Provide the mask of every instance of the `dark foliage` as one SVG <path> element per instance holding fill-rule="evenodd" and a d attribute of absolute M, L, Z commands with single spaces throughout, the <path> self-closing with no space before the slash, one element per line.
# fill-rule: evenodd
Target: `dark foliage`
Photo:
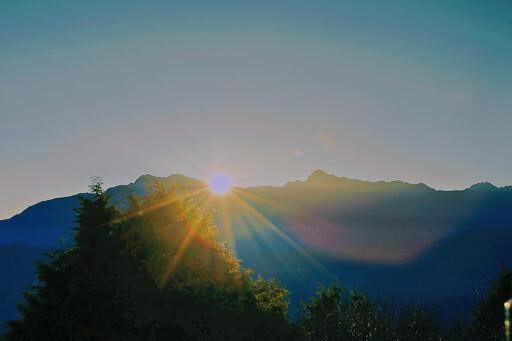
<path fill-rule="evenodd" d="M 121 212 L 109 203 L 109 197 L 102 191 L 100 182 L 96 180 L 91 187 L 94 198 L 80 198 L 80 206 L 77 210 L 77 226 L 74 230 L 74 243 L 70 248 L 50 251 L 48 263 L 37 262 L 38 282 L 24 294 L 25 301 L 19 305 L 22 319 L 7 322 L 6 340 L 134 340 L 267 339 L 289 339 L 297 336 L 297 329 L 285 319 L 288 292 L 276 281 L 252 280 L 250 270 L 243 269 L 233 253 L 221 241 L 209 214 L 204 213 L 189 200 L 158 184 L 153 184 L 147 195 L 140 200 L 132 196 L 129 210 Z"/>
<path fill-rule="evenodd" d="M 397 305 L 386 301 L 372 302 L 365 293 L 356 290 L 348 292 L 337 284 L 333 284 L 328 288 L 320 287 L 316 297 L 310 299 L 309 303 L 303 303 L 305 313 L 300 320 L 300 324 L 306 337 L 310 340 L 349 340 L 353 341 L 368 340 L 415 340 L 419 341 L 450 340 L 463 340 L 462 334 L 463 330 L 462 325 L 457 325 L 457 329 L 450 329 L 450 326 L 442 322 L 438 314 L 424 309 L 412 303 Z"/>
<path fill-rule="evenodd" d="M 304 303 L 306 312 L 304 317 L 300 321 L 306 335 L 311 340 L 383 340 L 392 339 L 392 334 L 390 326 L 384 315 L 379 311 L 379 307 L 370 301 L 364 293 L 357 291 L 353 291 L 349 293 L 338 285 L 334 283 L 328 288 L 322 287 L 318 290 L 317 297 L 311 299 L 309 303 Z"/>
<path fill-rule="evenodd" d="M 473 318 L 467 330 L 466 337 L 472 340 L 504 340 L 504 304 L 508 299 L 512 298 L 512 269 L 508 269 L 503 267 L 497 279 L 491 285 L 486 295 L 481 298 L 474 311 Z"/>
<path fill-rule="evenodd" d="M 503 336 L 503 303 L 512 296 L 512 271 L 504 268 L 485 296 L 481 297 L 470 322 L 448 321 L 435 312 L 415 304 L 399 305 L 380 300 L 374 302 L 363 292 L 346 290 L 337 284 L 319 288 L 316 296 L 303 304 L 304 312 L 297 325 L 288 321 L 289 290 L 275 280 L 253 279 L 251 270 L 244 269 L 234 254 L 221 239 L 210 214 L 201 210 L 191 199 L 158 183 L 152 183 L 143 197 L 130 196 L 126 210 L 120 210 L 109 203 L 109 196 L 102 190 L 100 181 L 96 179 L 91 188 L 92 196 L 81 197 L 71 247 L 49 251 L 48 262 L 37 262 L 37 282 L 24 293 L 24 302 L 18 306 L 22 319 L 6 322 L 7 332 L 3 337 L 7 340 L 309 340 L 500 340 Z"/>

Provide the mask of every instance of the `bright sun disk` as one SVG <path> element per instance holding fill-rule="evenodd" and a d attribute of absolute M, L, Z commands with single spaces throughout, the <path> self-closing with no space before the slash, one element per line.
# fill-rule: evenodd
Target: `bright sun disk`
<path fill-rule="evenodd" d="M 218 193 L 224 193 L 230 189 L 231 187 L 231 180 L 227 175 L 223 174 L 217 174 L 213 176 L 212 176 L 210 180 L 210 186 L 213 192 Z"/>

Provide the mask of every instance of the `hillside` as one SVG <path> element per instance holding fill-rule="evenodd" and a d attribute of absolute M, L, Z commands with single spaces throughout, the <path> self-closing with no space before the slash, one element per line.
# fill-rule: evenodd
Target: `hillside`
<path fill-rule="evenodd" d="M 19 313 L 16 308 L 16 304 L 20 302 L 22 293 L 27 287 L 33 283 L 35 270 L 36 270 L 34 262 L 38 260 L 45 260 L 44 253 L 48 252 L 52 248 L 45 246 L 30 246 L 18 243 L 7 245 L 0 245 L 0 273 L 2 277 L 0 288 L 0 322 L 19 317 Z M 0 331 L 3 330 L 3 326 L 1 326 Z"/>

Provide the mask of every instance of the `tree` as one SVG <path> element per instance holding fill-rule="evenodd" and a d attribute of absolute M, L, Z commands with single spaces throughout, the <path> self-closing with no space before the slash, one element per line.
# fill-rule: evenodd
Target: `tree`
<path fill-rule="evenodd" d="M 317 292 L 317 297 L 310 299 L 310 303 L 303 303 L 306 313 L 300 322 L 303 329 L 307 337 L 311 340 L 383 340 L 392 339 L 392 332 L 390 327 L 382 314 L 363 292 L 355 290 L 347 294 L 345 289 L 334 283 L 328 288 L 321 286 Z"/>
<path fill-rule="evenodd" d="M 77 211 L 77 226 L 74 230 L 74 244 L 66 249 L 56 249 L 49 252 L 49 263 L 37 262 L 36 265 L 38 281 L 24 293 L 25 302 L 18 307 L 22 315 L 22 320 L 7 322 L 8 329 L 7 338 L 12 340 L 55 339 L 93 339 L 112 338 L 103 326 L 120 324 L 115 306 L 112 302 L 116 262 L 114 241 L 110 234 L 110 223 L 118 213 L 116 209 L 108 205 L 108 198 L 101 189 L 101 183 L 97 180 L 90 186 L 94 195 L 93 199 L 80 198 L 80 207 Z"/>
<path fill-rule="evenodd" d="M 467 338 L 473 340 L 504 340 L 504 303 L 512 297 L 512 270 L 502 267 L 501 271 L 496 280 L 491 285 L 486 295 L 480 299 L 474 311 L 472 320 L 467 331 Z"/>
<path fill-rule="evenodd" d="M 273 279 L 269 281 L 265 281 L 261 275 L 258 275 L 258 279 L 254 282 L 255 288 L 255 295 L 257 307 L 259 310 L 264 312 L 277 315 L 282 317 L 287 316 L 287 312 L 290 301 L 287 297 L 290 293 L 282 284 Z"/>
<path fill-rule="evenodd" d="M 312 340 L 342 340 L 346 332 L 343 318 L 348 308 L 347 304 L 342 301 L 344 289 L 334 283 L 329 288 L 321 287 L 317 290 L 317 297 L 310 298 L 310 303 L 303 303 L 306 312 L 305 316 L 300 322 L 307 337 Z"/>
<path fill-rule="evenodd" d="M 151 184 L 147 194 L 143 198 L 129 197 L 129 209 L 121 211 L 110 205 L 109 198 L 102 189 L 100 180 L 96 179 L 91 186 L 92 198 L 81 198 L 74 230 L 74 243 L 71 247 L 50 251 L 49 263 L 37 263 L 37 283 L 24 293 L 25 301 L 18 306 L 22 316 L 21 320 L 8 322 L 7 340 L 91 340 L 222 339 L 255 339 L 259 338 L 288 339 L 296 335 L 296 329 L 285 319 L 288 291 L 274 281 L 253 280 L 250 270 L 243 269 L 235 255 L 220 238 L 219 232 L 213 223 L 212 216 L 196 206 L 191 198 L 157 183 Z"/>
<path fill-rule="evenodd" d="M 348 333 L 347 340 L 383 340 L 388 339 L 391 335 L 391 330 L 386 321 L 373 302 L 370 301 L 367 295 L 359 291 L 356 290 L 351 292 L 349 297 L 350 302 L 344 321 Z"/>
<path fill-rule="evenodd" d="M 432 313 L 428 313 L 416 305 L 412 305 L 404 309 L 398 321 L 398 324 L 396 334 L 397 338 L 401 340 L 423 340 L 430 341 L 446 339 L 443 337 L 444 329 L 438 315 Z M 457 335 L 449 335 L 452 340 L 458 339 Z"/>

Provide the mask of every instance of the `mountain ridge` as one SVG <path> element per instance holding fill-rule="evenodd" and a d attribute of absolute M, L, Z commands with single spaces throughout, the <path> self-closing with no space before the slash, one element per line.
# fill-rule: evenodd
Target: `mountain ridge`
<path fill-rule="evenodd" d="M 503 207 L 499 197 L 512 195 L 512 186 L 496 187 L 488 182 L 478 183 L 463 190 L 446 191 L 433 189 L 422 183 L 412 184 L 401 181 L 383 181 L 373 182 L 336 176 L 317 169 L 304 181 L 289 182 L 282 187 L 266 186 L 258 186 L 238 189 L 274 200 L 283 201 L 286 207 L 290 205 L 299 210 L 307 209 L 313 205 L 322 217 L 327 213 L 327 219 L 338 219 L 331 213 L 337 211 L 336 206 L 342 204 L 342 212 L 347 207 L 361 207 L 374 213 L 374 207 L 388 207 L 387 211 L 380 214 L 381 218 L 394 212 L 413 209 L 410 214 L 418 216 L 416 208 L 412 208 L 410 202 L 404 201 L 391 207 L 392 203 L 405 196 L 412 198 L 420 204 L 423 199 L 425 205 L 438 206 L 441 211 L 445 209 L 433 200 L 435 196 L 448 205 L 451 197 L 456 196 L 461 200 L 474 206 L 479 199 L 485 200 L 498 199 L 497 205 Z M 35 204 L 8 219 L 0 220 L 0 245 L 18 241 L 33 245 L 52 245 L 57 239 L 69 239 L 68 229 L 74 225 L 74 213 L 71 209 L 78 207 L 78 196 L 87 196 L 91 194 L 80 193 L 75 195 L 45 200 Z M 208 185 L 199 180 L 177 173 L 166 177 L 157 177 L 146 173 L 138 177 L 133 183 L 111 187 L 105 192 L 112 197 L 112 202 L 124 208 L 126 195 L 133 194 L 140 196 L 146 194 L 146 185 L 155 179 L 168 186 L 181 186 L 189 192 Z M 370 200 L 374 204 L 363 206 L 365 200 Z M 492 223 L 499 225 L 500 219 L 493 219 Z M 300 204 L 303 200 L 310 201 L 309 205 Z M 468 210 L 462 206 L 459 210 Z M 423 219 L 430 219 L 423 215 Z M 386 201 L 383 206 L 382 200 Z"/>
<path fill-rule="evenodd" d="M 512 185 L 508 185 L 500 187 L 495 186 L 491 183 L 486 181 L 479 182 L 472 185 L 467 188 L 459 190 L 441 190 L 433 188 L 423 183 L 411 183 L 400 180 L 386 181 L 370 181 L 337 176 L 326 172 L 318 168 L 312 172 L 305 181 L 300 180 L 290 181 L 282 186 L 271 186 L 265 185 L 245 187 L 238 187 L 246 189 L 271 188 L 280 188 L 293 187 L 299 185 L 324 184 L 341 183 L 353 183 L 369 185 L 369 184 L 408 185 L 440 192 L 458 192 L 472 190 L 486 191 L 493 190 L 512 190 Z M 154 180 L 167 184 L 175 185 L 180 184 L 199 186 L 207 186 L 207 184 L 199 180 L 179 173 L 176 173 L 169 176 L 160 177 L 149 174 L 144 174 L 138 177 L 134 182 L 127 184 L 114 185 L 106 190 L 109 194 L 116 190 L 120 190 L 133 185 L 144 186 Z M 0 219 L 0 222 L 12 219 L 28 210 L 45 203 L 56 200 L 67 199 L 78 196 L 87 196 L 89 193 L 79 193 L 65 196 L 47 199 L 40 201 L 29 206 L 20 212 L 15 214 L 9 218 Z"/>
<path fill-rule="evenodd" d="M 351 288 L 365 282 L 373 292 L 386 291 L 397 297 L 419 297 L 428 302 L 452 302 L 457 299 L 466 308 L 471 296 L 471 289 L 465 283 L 475 280 L 487 284 L 493 274 L 483 270 L 496 268 L 496 262 L 512 260 L 512 250 L 503 249 L 503 240 L 512 234 L 512 185 L 499 188 L 489 183 L 477 183 L 463 190 L 446 191 L 433 189 L 422 183 L 412 184 L 401 181 L 382 181 L 374 182 L 338 177 L 317 169 L 304 181 L 298 180 L 280 187 L 264 186 L 234 189 L 232 207 L 225 214 L 220 208 L 220 199 L 209 200 L 210 191 L 201 191 L 207 184 L 181 174 L 159 177 L 147 174 L 139 176 L 133 183 L 111 187 L 106 192 L 121 208 L 129 194 L 142 195 L 146 194 L 146 185 L 156 180 L 170 186 L 176 185 L 194 193 L 194 200 L 200 206 L 218 211 L 215 222 L 239 258 L 245 261 L 245 265 L 264 275 L 285 282 L 296 299 L 310 296 L 319 281 L 329 281 L 331 274 L 342 277 Z M 55 242 L 71 240 L 70 228 L 74 226 L 75 214 L 72 209 L 79 206 L 78 195 L 87 196 L 92 194 L 82 193 L 75 195 L 47 200 L 33 205 L 13 217 L 0 221 L 0 247 L 17 242 L 27 245 L 35 261 L 37 247 L 63 247 Z M 477 246 L 479 241 L 485 242 L 485 249 L 480 253 L 478 267 L 471 266 L 475 258 L 465 254 L 453 255 L 453 250 L 460 252 Z M 424 288 L 429 278 L 426 274 L 441 276 L 449 285 L 441 289 Z M 461 287 L 460 296 L 454 297 L 449 290 Z M 15 311 L 13 303 L 8 306 L 0 308 L 11 312 Z M 22 244 L 14 244 L 16 249 L 25 249 Z M 405 285 L 403 292 L 393 287 Z M 14 292 L 21 292 L 22 288 L 13 288 Z M 21 278 L 27 279 L 25 271 Z M 428 285 L 436 286 L 431 280 Z"/>

